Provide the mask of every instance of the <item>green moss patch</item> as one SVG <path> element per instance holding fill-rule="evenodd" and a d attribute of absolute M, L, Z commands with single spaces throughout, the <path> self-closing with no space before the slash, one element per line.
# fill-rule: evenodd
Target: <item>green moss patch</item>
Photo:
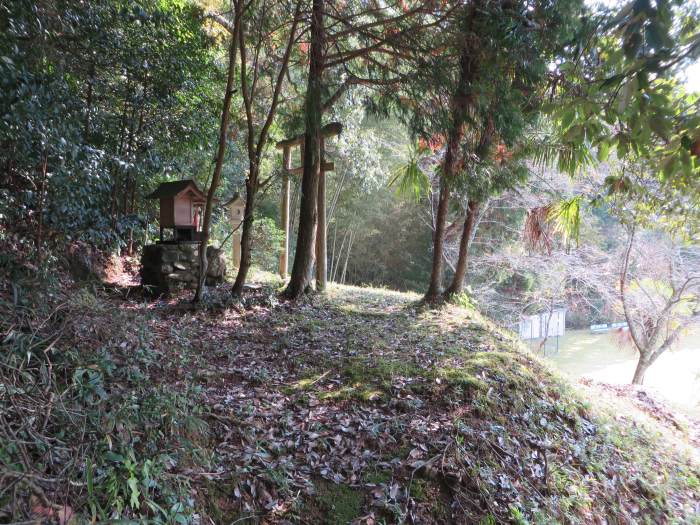
<path fill-rule="evenodd" d="M 362 508 L 365 497 L 363 491 L 345 485 L 332 483 L 325 480 L 316 480 L 314 484 L 316 495 L 309 499 L 302 510 L 307 513 L 307 519 L 313 519 L 308 523 L 318 523 L 326 525 L 346 525 L 362 515 Z"/>

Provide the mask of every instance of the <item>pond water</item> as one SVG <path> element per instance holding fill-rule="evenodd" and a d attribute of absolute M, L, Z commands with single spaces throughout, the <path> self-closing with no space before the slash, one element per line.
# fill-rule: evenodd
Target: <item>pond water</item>
<path fill-rule="evenodd" d="M 557 352 L 555 337 L 548 340 L 545 356 L 554 366 L 572 379 L 576 380 L 582 377 L 613 384 L 629 384 L 633 375 L 637 360 L 636 351 L 628 347 L 621 347 L 612 332 L 602 333 L 593 333 L 588 330 L 567 330 L 565 336 L 559 338 L 559 348 Z M 700 327 L 696 327 L 679 340 L 675 348 L 668 351 L 660 357 L 647 371 L 644 386 L 654 391 L 682 411 L 696 417 L 700 417 Z M 539 349 L 539 341 L 531 341 L 527 343 L 533 351 Z"/>

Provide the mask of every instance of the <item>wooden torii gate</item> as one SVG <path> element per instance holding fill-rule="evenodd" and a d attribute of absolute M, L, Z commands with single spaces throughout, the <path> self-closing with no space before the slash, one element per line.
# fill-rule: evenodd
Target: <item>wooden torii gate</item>
<path fill-rule="evenodd" d="M 325 139 L 331 137 L 339 135 L 342 131 L 342 125 L 336 121 L 323 127 L 321 131 L 320 158 L 321 165 L 317 199 L 317 213 L 316 244 L 315 248 L 316 256 L 316 285 L 318 290 L 324 290 L 327 282 L 327 238 L 326 215 L 326 194 L 325 173 L 334 170 L 334 163 L 325 161 Z M 304 152 L 304 134 L 299 136 L 281 141 L 276 144 L 277 149 L 283 149 L 283 171 L 281 209 L 281 227 L 284 232 L 284 241 L 279 263 L 279 275 L 285 279 L 288 271 L 288 260 L 290 229 L 290 180 L 289 175 L 303 174 L 303 166 L 294 168 L 291 164 L 291 151 L 294 146 L 300 146 L 300 157 L 303 164 Z"/>

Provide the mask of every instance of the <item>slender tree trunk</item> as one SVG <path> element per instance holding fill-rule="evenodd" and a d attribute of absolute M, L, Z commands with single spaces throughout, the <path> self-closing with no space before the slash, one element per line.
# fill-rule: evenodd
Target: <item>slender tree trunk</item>
<path fill-rule="evenodd" d="M 220 181 L 226 146 L 231 102 L 233 91 L 238 32 L 240 25 L 240 12 L 237 7 L 235 16 L 234 29 L 229 50 L 229 59 L 227 80 L 222 112 L 219 139 L 215 167 L 207 197 L 202 226 L 199 255 L 200 262 L 198 283 L 193 302 L 197 303 L 202 299 L 205 286 L 208 266 L 207 249 L 214 196 Z"/>
<path fill-rule="evenodd" d="M 443 261 L 444 241 L 445 227 L 449 204 L 450 190 L 448 180 L 443 173 L 440 182 L 440 190 L 433 243 L 433 249 L 432 266 L 429 287 L 425 297 L 426 302 L 435 302 L 440 295 L 442 286 L 443 272 Z"/>
<path fill-rule="evenodd" d="M 336 260 L 335 259 L 331 280 L 334 282 L 338 282 L 337 279 L 338 270 L 342 262 L 342 258 L 343 254 L 348 235 L 347 229 L 343 235 L 342 241 L 337 255 L 338 256 L 334 256 Z"/>
<path fill-rule="evenodd" d="M 647 340 L 642 333 L 638 333 L 636 323 L 627 301 L 627 282 L 632 249 L 634 245 L 636 229 L 633 226 L 629 234 L 628 242 L 623 257 L 619 283 L 619 295 L 630 336 L 635 346 L 640 353 L 640 358 L 632 382 L 634 384 L 642 384 L 645 372 L 651 363 L 644 356 L 643 349 L 647 347 L 646 342 Z"/>
<path fill-rule="evenodd" d="M 253 211 L 256 204 L 257 188 L 253 189 L 249 180 L 246 185 L 247 195 L 241 237 L 241 259 L 238 272 L 232 290 L 232 295 L 240 295 L 246 282 L 247 274 L 251 266 L 252 254 Z"/>
<path fill-rule="evenodd" d="M 295 230 L 295 228 L 298 229 L 297 220 L 297 211 L 299 208 L 299 200 L 300 190 L 299 185 L 297 181 L 295 176 L 292 182 L 292 188 L 290 202 L 290 234 L 289 245 L 288 247 L 289 251 L 288 258 L 292 251 L 292 236 Z"/>
<path fill-rule="evenodd" d="M 87 140 L 90 132 L 90 119 L 92 110 L 93 98 L 93 86 L 95 79 L 95 66 L 94 61 L 90 67 L 90 76 L 88 80 L 87 86 L 86 101 L 85 113 L 84 130 L 84 135 Z"/>
<path fill-rule="evenodd" d="M 135 174 L 128 179 L 130 196 L 129 197 L 128 214 L 134 215 L 135 211 L 135 204 L 136 200 L 135 198 L 137 182 L 137 175 Z M 135 135 L 136 142 L 139 136 L 140 138 L 144 125 L 144 106 L 142 105 L 139 112 L 139 120 Z M 129 256 L 133 256 L 134 248 L 134 235 L 133 226 L 128 229 L 129 231 L 127 253 Z M 143 81 L 144 99 L 146 96 L 147 90 L 146 79 L 144 79 Z"/>
<path fill-rule="evenodd" d="M 434 302 L 438 300 L 442 291 L 445 226 L 449 207 L 450 185 L 458 175 L 463 167 L 460 151 L 465 131 L 465 127 L 470 101 L 470 81 L 474 73 L 474 67 L 467 45 L 461 50 L 460 63 L 460 74 L 457 88 L 451 100 L 452 119 L 440 180 L 440 194 L 433 243 L 432 267 L 428 290 L 424 298 L 426 302 Z"/>
<path fill-rule="evenodd" d="M 312 272 L 315 250 L 314 242 L 317 219 L 317 198 L 320 173 L 320 151 L 322 104 L 322 76 L 324 65 L 324 33 L 323 20 L 324 0 L 313 0 L 310 33 L 310 55 L 307 90 L 304 104 L 305 118 L 305 143 L 303 159 L 303 168 L 299 225 L 294 262 L 288 285 L 284 292 L 284 296 L 291 299 L 296 299 L 306 291 Z"/>
<path fill-rule="evenodd" d="M 128 161 L 129 159 L 130 163 L 133 159 L 134 144 L 136 136 L 135 115 L 136 117 L 136 106 L 132 105 L 131 115 L 129 119 L 128 132 L 128 136 L 125 153 Z M 130 168 L 127 172 L 122 185 L 122 199 L 121 216 L 124 216 L 128 214 L 128 201 L 131 184 L 133 177 L 130 172 Z"/>
<path fill-rule="evenodd" d="M 329 273 L 331 282 L 333 281 L 334 275 L 335 262 L 336 252 L 337 228 L 337 222 L 335 222 L 333 230 L 333 238 L 331 246 L 331 252 L 329 264 Z"/>
<path fill-rule="evenodd" d="M 654 360 L 653 355 L 642 350 L 649 347 L 645 344 L 648 340 L 642 334 L 638 334 L 636 325 L 634 319 L 627 302 L 627 286 L 628 274 L 632 250 L 634 245 L 636 229 L 633 226 L 629 235 L 628 243 L 623 256 L 622 266 L 619 284 L 619 294 L 628 328 L 630 336 L 640 355 L 632 380 L 632 384 L 640 385 L 643 384 L 645 373 Z"/>
<path fill-rule="evenodd" d="M 130 180 L 130 192 L 128 209 L 128 213 L 133 216 L 135 211 L 135 203 L 136 185 L 137 183 L 135 175 Z M 129 230 L 127 248 L 127 256 L 133 256 L 134 250 L 134 235 L 133 226 L 129 226 Z"/>
<path fill-rule="evenodd" d="M 259 72 L 257 58 L 254 67 L 252 84 L 249 89 L 247 75 L 246 26 L 242 25 L 244 21 L 237 22 L 234 28 L 235 34 L 238 38 L 241 64 L 240 75 L 240 82 L 246 116 L 248 130 L 247 145 L 249 161 L 249 174 L 246 181 L 246 204 L 241 236 L 241 259 L 236 278 L 232 290 L 233 295 L 241 295 L 251 264 L 252 241 L 254 221 L 254 212 L 258 192 L 260 188 L 260 164 L 270 128 L 274 120 L 296 35 L 296 31 L 300 18 L 301 1 L 297 1 L 294 15 L 294 20 L 291 26 L 286 47 L 274 86 L 267 115 L 255 140 L 255 119 L 253 111 L 253 100 L 256 96 L 256 82 Z M 242 1 L 237 4 L 237 19 L 242 18 Z"/>
<path fill-rule="evenodd" d="M 548 340 L 549 336 L 549 327 L 553 316 L 553 312 L 555 296 L 553 294 L 550 301 L 548 308 L 548 315 L 544 331 L 543 338 L 538 347 L 538 352 L 543 350 L 543 354 L 546 350 L 546 344 Z"/>
<path fill-rule="evenodd" d="M 642 385 L 643 383 L 646 372 L 650 365 L 650 364 L 644 357 L 640 355 L 632 380 L 632 384 L 638 385 Z"/>
<path fill-rule="evenodd" d="M 116 225 L 118 217 L 118 186 L 119 188 L 118 168 L 114 167 L 111 170 L 112 187 L 110 193 L 110 215 L 112 223 L 112 229 L 116 229 Z M 128 112 L 128 102 L 129 96 L 125 97 L 120 120 L 120 126 L 117 152 L 117 156 L 121 157 L 123 155 L 125 143 Z M 130 94 L 130 80 L 127 88 Z"/>
<path fill-rule="evenodd" d="M 319 180 L 318 196 L 317 203 L 318 215 L 316 234 L 316 281 L 317 291 L 323 292 L 326 288 L 327 282 L 327 235 L 325 187 L 327 176 L 322 171 Z M 321 149 L 323 152 L 323 138 Z"/>
<path fill-rule="evenodd" d="M 479 209 L 480 203 L 474 200 L 470 200 L 467 207 L 467 213 L 465 219 L 460 244 L 458 259 L 453 278 L 451 284 L 445 292 L 445 297 L 448 299 L 462 293 L 467 270 L 468 260 L 468 256 L 471 238 Z"/>
<path fill-rule="evenodd" d="M 349 259 L 351 254 L 352 245 L 355 237 L 354 230 L 351 230 L 350 233 L 348 245 L 345 259 L 341 277 L 341 284 L 345 284 L 348 266 Z"/>

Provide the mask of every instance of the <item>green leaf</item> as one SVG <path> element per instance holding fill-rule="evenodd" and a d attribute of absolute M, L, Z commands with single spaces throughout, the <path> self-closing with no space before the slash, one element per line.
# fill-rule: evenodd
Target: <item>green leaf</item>
<path fill-rule="evenodd" d="M 604 141 L 599 144 L 597 153 L 597 157 L 599 161 L 603 162 L 608 159 L 610 150 L 610 142 Z"/>
<path fill-rule="evenodd" d="M 663 139 L 668 140 L 669 129 L 668 122 L 661 115 L 656 115 L 649 119 L 649 125 L 653 132 Z"/>
<path fill-rule="evenodd" d="M 548 216 L 548 220 L 555 224 L 555 231 L 561 234 L 565 243 L 573 239 L 578 243 L 580 235 L 580 208 L 582 196 L 578 195 L 568 200 L 564 200 L 553 206 Z"/>
<path fill-rule="evenodd" d="M 583 142 L 584 136 L 584 127 L 580 125 L 574 125 L 565 133 L 563 137 L 565 141 L 574 143 L 579 146 Z"/>
<path fill-rule="evenodd" d="M 122 455 L 109 451 L 105 453 L 105 457 L 107 460 L 122 463 L 124 463 L 125 459 Z"/>
<path fill-rule="evenodd" d="M 575 109 L 568 109 L 561 117 L 561 128 L 566 131 L 571 125 L 576 117 L 576 113 Z"/>
<path fill-rule="evenodd" d="M 615 124 L 616 120 L 617 120 L 617 116 L 614 111 L 610 111 L 606 110 L 604 113 L 603 117 L 606 123 L 611 125 Z"/>
<path fill-rule="evenodd" d="M 128 477 L 127 484 L 130 490 L 130 506 L 133 508 L 138 509 L 140 505 L 139 501 L 140 493 L 138 486 L 138 482 L 137 478 L 133 477 Z"/>
<path fill-rule="evenodd" d="M 617 154 L 618 158 L 622 159 L 626 157 L 629 152 L 629 138 L 623 135 L 618 136 Z"/>
<path fill-rule="evenodd" d="M 638 82 L 636 77 L 632 77 L 624 86 L 622 89 L 621 95 L 618 101 L 618 106 L 617 108 L 619 113 L 623 113 L 629 104 L 632 98 L 632 95 L 637 91 L 638 87 Z"/>
<path fill-rule="evenodd" d="M 430 178 L 422 171 L 418 165 L 418 154 L 413 154 L 407 164 L 398 168 L 394 173 L 388 183 L 388 187 L 397 184 L 397 193 L 402 195 L 409 196 L 418 201 L 422 194 L 428 193 L 430 186 Z"/>

